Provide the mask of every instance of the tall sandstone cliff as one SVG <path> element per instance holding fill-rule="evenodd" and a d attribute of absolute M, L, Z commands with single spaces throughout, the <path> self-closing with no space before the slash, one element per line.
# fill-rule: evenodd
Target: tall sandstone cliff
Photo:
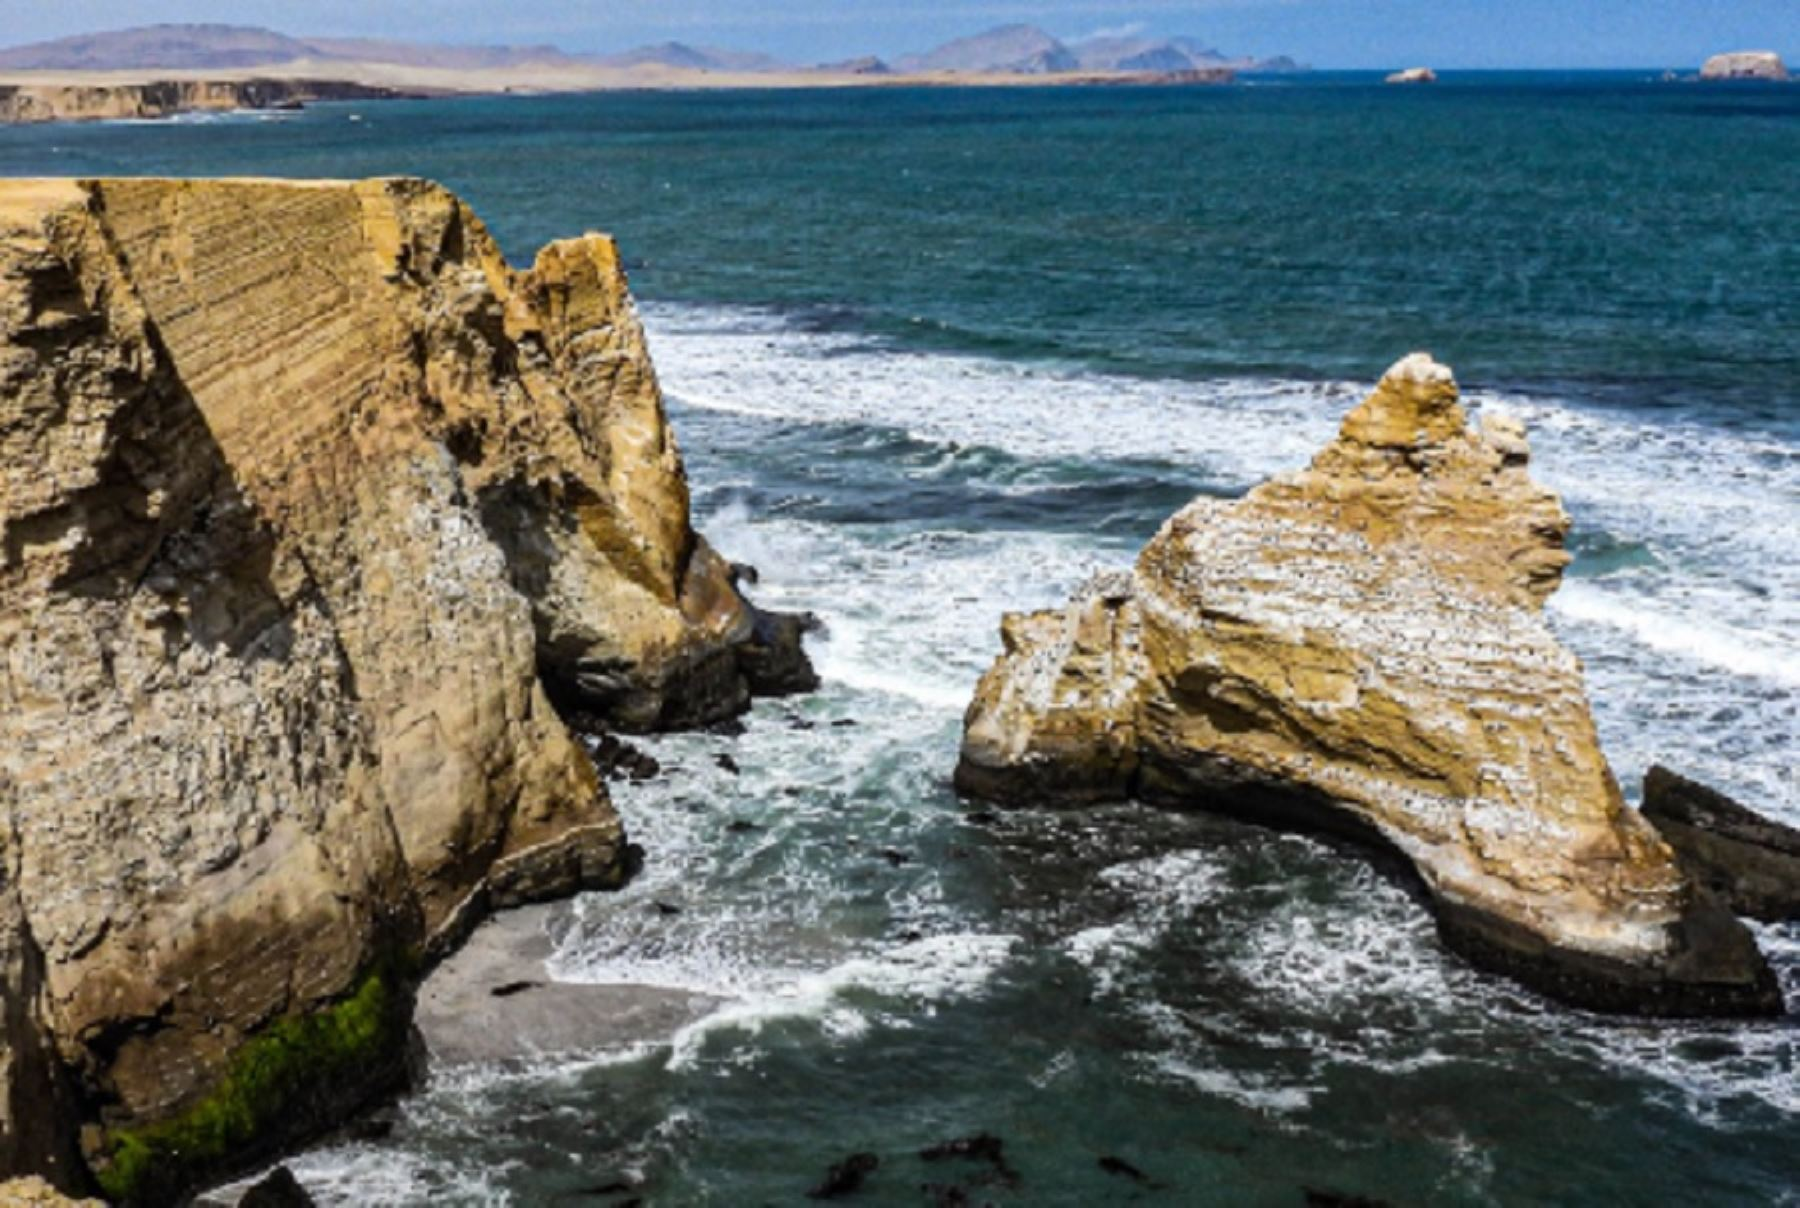
<path fill-rule="evenodd" d="M 1239 501 L 1198 500 L 1175 516 L 1147 546 L 1131 573 L 1097 578 L 1065 610 L 1006 618 L 1003 655 L 981 683 L 968 715 L 958 782 L 967 793 L 1008 802 L 1076 804 L 1135 796 L 1167 804 L 1221 809 L 1258 822 L 1337 831 L 1398 856 L 1417 876 L 1452 947 L 1561 998 L 1596 1008 L 1663 1013 L 1770 1013 L 1782 1008 L 1776 981 L 1743 925 L 1684 877 L 1668 847 L 1622 797 L 1600 749 L 1577 660 L 1557 642 L 1541 611 L 1569 559 L 1562 546 L 1569 521 L 1555 495 L 1530 481 L 1523 430 L 1504 418 L 1469 428 L 1450 371 L 1418 355 L 1396 366 L 1307 470 L 1273 479 Z"/>
<path fill-rule="evenodd" d="M 737 594 L 730 569 L 690 528 L 686 480 L 613 244 L 597 235 L 548 246 L 529 272 L 511 270 L 471 211 L 444 190 L 415 181 L 312 182 L 0 181 L 0 1023 L 0 1176 L 31 1171 L 132 1202 L 156 1203 L 284 1144 L 403 1082 L 416 979 L 485 909 L 620 881 L 626 857 L 619 817 L 551 700 L 630 729 L 699 723 L 741 710 L 753 690 L 803 687 L 810 677 L 792 625 L 758 613 Z"/>

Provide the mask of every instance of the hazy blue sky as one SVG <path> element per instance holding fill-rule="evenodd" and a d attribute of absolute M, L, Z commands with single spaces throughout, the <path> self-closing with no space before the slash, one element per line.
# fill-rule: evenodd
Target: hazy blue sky
<path fill-rule="evenodd" d="M 1800 59 L 1800 0 L 1075 0 L 1065 3 L 1012 0 L 687 0 L 0 0 L 0 43 L 22 42 L 99 29 L 163 21 L 214 21 L 266 25 L 294 34 L 374 35 L 449 42 L 552 42 L 575 51 L 605 51 L 670 38 L 764 50 L 805 61 L 873 52 L 891 56 L 1004 22 L 1030 21 L 1066 38 L 1108 29 L 1137 29 L 1156 34 L 1191 34 L 1233 53 L 1290 53 L 1321 66 L 1375 67 L 1419 63 L 1447 66 L 1691 66 L 1718 49 L 1769 48 Z"/>

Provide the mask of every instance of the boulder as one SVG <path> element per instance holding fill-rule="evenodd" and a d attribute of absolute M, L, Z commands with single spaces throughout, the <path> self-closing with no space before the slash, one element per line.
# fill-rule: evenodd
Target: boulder
<path fill-rule="evenodd" d="M 1689 872 L 1737 913 L 1767 921 L 1800 920 L 1800 830 L 1769 820 L 1718 792 L 1658 765 L 1645 776 L 1642 811 L 1679 855 Z"/>
<path fill-rule="evenodd" d="M 1786 81 L 1791 77 L 1780 55 L 1770 51 L 1740 51 L 1716 55 L 1708 59 L 1702 67 L 1700 75 L 1703 80 L 1751 80 Z"/>
<path fill-rule="evenodd" d="M 1004 619 L 1002 655 L 980 683 L 968 714 L 956 784 L 968 794 L 1004 803 L 1075 805 L 1134 796 L 1174 806 L 1220 809 L 1260 823 L 1329 831 L 1385 850 L 1418 880 L 1451 947 L 1570 1003 L 1607 1010 L 1678 1014 L 1766 1014 L 1782 1009 L 1776 981 L 1747 931 L 1686 876 L 1652 827 L 1626 806 L 1600 749 L 1577 659 L 1558 643 L 1542 612 L 1569 559 L 1562 545 L 1570 522 L 1556 495 L 1531 481 L 1523 428 L 1505 417 L 1469 427 L 1450 371 L 1418 354 L 1395 366 L 1306 470 L 1275 478 L 1236 502 L 1199 498 L 1163 526 L 1129 573 L 1097 577 L 1064 609 Z"/>
<path fill-rule="evenodd" d="M 38 1172 L 74 1190 L 91 1174 L 112 1200 L 175 1203 L 191 1186 L 247 1168 L 405 1083 L 411 1069 L 410 1019 L 417 980 L 490 909 L 622 881 L 631 864 L 617 812 L 553 702 L 594 713 L 619 730 L 713 721 L 740 711 L 770 663 L 804 657 L 737 593 L 726 562 L 690 529 L 686 480 L 614 244 L 594 235 L 550 245 L 528 272 L 511 269 L 477 218 L 449 192 L 422 182 L 38 181 L 0 181 L 0 1021 L 0 1175 Z"/>

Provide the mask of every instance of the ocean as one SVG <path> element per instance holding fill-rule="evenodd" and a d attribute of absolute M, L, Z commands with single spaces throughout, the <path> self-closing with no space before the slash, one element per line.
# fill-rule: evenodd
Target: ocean
<path fill-rule="evenodd" d="M 1081 812 L 975 813 L 950 791 L 963 707 L 996 649 L 1002 612 L 1057 604 L 1091 570 L 1124 566 L 1168 515 L 1198 492 L 1228 496 L 1308 459 L 1390 362 L 1421 348 L 1456 368 L 1472 409 L 1517 414 L 1531 429 L 1535 475 L 1564 494 L 1576 559 L 1549 615 L 1584 663 L 1603 741 L 1628 796 L 1659 761 L 1800 825 L 1800 87 L 1666 85 L 1649 73 L 1450 75 L 1438 88 L 1388 89 L 1366 74 L 1271 77 L 1224 89 L 968 89 L 642 94 L 321 105 L 303 113 L 0 130 L 0 175 L 426 175 L 459 191 L 519 263 L 550 238 L 601 228 L 620 238 L 694 485 L 698 526 L 729 556 L 760 568 L 759 603 L 819 613 L 819 694 L 756 706 L 743 736 L 681 735 L 649 741 L 666 774 L 614 794 L 649 865 L 625 892 L 579 898 L 555 925 L 559 978 L 704 990 L 723 1005 L 663 1044 L 438 1073 L 396 1110 L 391 1134 L 330 1141 L 290 1163 L 325 1204 L 794 1204 L 849 1152 L 879 1156 L 859 1202 L 1065 1204 L 1301 1205 L 1310 1191 L 1407 1204 L 1800 1204 L 1800 1026 L 1610 1020 L 1556 1007 L 1448 956 L 1416 902 L 1358 858 L 1316 840 L 1129 806 Z M 921 1148 L 984 1131 L 1004 1140 L 1006 1164 L 920 1159 Z M 1800 995 L 1800 925 L 1755 927 L 1792 997 Z"/>

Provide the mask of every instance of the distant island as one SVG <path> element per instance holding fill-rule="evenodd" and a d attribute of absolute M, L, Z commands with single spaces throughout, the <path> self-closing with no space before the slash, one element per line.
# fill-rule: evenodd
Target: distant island
<path fill-rule="evenodd" d="M 573 54 L 552 46 L 450 46 L 377 39 L 295 37 L 265 28 L 220 24 L 164 24 L 75 36 L 0 50 L 0 122 L 159 117 L 197 110 L 296 107 L 312 100 L 472 94 L 576 92 L 625 89 L 792 88 L 916 85 L 1012 86 L 1085 84 L 1206 85 L 1231 83 L 1240 72 L 1293 72 L 1307 70 L 1290 58 L 1231 57 L 1192 38 L 1095 37 L 1065 42 L 1036 27 L 1013 23 L 890 61 L 875 55 L 822 64 L 793 64 L 759 53 L 669 41 L 604 56 Z"/>

